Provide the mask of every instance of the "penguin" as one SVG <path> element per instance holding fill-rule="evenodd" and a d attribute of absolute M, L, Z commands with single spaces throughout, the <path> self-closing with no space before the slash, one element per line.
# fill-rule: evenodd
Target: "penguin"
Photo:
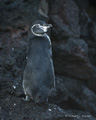
<path fill-rule="evenodd" d="M 49 28 L 53 26 L 50 24 L 46 24 L 44 21 L 38 20 L 37 21 L 33 23 L 32 27 L 30 29 L 28 34 L 29 42 L 28 50 L 27 61 L 23 74 L 23 89 L 26 96 L 25 101 L 30 101 L 31 99 L 36 103 L 44 103 L 48 101 L 48 96 L 50 95 L 52 88 L 56 87 L 55 86 L 55 76 L 53 63 L 52 56 L 52 46 L 50 38 L 47 34 Z"/>

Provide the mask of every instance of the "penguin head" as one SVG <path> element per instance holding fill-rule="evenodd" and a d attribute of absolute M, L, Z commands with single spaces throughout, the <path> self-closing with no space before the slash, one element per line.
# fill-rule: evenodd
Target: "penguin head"
<path fill-rule="evenodd" d="M 47 34 L 48 28 L 52 27 L 52 25 L 51 24 L 47 24 L 43 21 L 39 20 L 35 22 L 34 23 L 31 28 L 31 32 L 36 36 L 43 36 L 46 32 Z"/>

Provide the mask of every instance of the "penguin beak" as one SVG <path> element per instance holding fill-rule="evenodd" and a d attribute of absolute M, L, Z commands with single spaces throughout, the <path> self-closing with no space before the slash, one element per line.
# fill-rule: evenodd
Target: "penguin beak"
<path fill-rule="evenodd" d="M 53 24 L 48 24 L 40 25 L 39 23 L 39 27 L 45 32 L 47 32 L 47 29 L 53 26 L 51 25 Z"/>

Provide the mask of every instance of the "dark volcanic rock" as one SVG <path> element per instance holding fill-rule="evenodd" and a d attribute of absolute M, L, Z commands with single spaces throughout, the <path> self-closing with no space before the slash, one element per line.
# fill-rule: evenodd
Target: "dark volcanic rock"
<path fill-rule="evenodd" d="M 84 9 L 88 8 L 89 4 L 89 0 L 83 0 L 85 1 L 81 0 L 74 0 L 78 5 L 80 8 L 84 8 Z"/>
<path fill-rule="evenodd" d="M 57 90 L 59 90 L 60 93 L 61 91 L 62 96 L 60 99 L 57 99 L 56 103 L 60 105 L 58 106 L 60 106 L 64 109 L 70 109 L 71 106 L 71 109 L 75 109 L 87 111 L 91 112 L 91 115 L 92 113 L 95 117 L 96 115 L 96 94 L 93 92 L 87 87 L 86 88 L 86 84 L 85 86 L 84 83 L 75 79 L 69 78 L 63 76 L 63 77 L 58 76 L 56 80 Z M 61 98 L 61 101 L 63 101 L 59 103 L 58 101 L 60 101 Z"/>
<path fill-rule="evenodd" d="M 88 15 L 85 10 L 80 10 L 80 27 L 81 25 L 80 30 L 80 37 L 84 39 L 85 39 L 85 40 L 88 44 L 89 48 L 92 47 L 90 48 L 95 48 L 96 44 L 96 22 L 93 22 Z"/>
<path fill-rule="evenodd" d="M 62 1 L 55 0 L 55 2 L 54 0 L 52 4 L 51 2 L 49 16 L 50 16 L 50 20 L 54 27 L 53 26 L 52 32 L 52 36 L 53 40 L 57 40 L 59 41 L 65 38 L 67 38 L 71 36 L 72 37 L 79 37 L 80 35 L 79 17 L 79 11 L 78 7 L 75 3 L 74 1 L 70 0 L 60 0 Z"/>
<path fill-rule="evenodd" d="M 7 28 L 3 29 L 3 27 L 1 32 L 0 30 L 0 34 L 1 38 L 0 40 L 2 44 L 0 44 L 4 47 L 2 48 L 4 49 L 0 50 L 0 75 L 1 79 L 0 77 L 1 90 L 3 90 L 5 91 L 3 92 L 13 93 L 11 94 L 16 93 L 17 96 L 21 94 L 22 94 L 22 83 L 21 78 L 22 80 L 22 74 L 26 61 L 26 53 L 28 40 L 27 37 L 27 32 L 26 32 L 28 28 L 27 28 L 28 26 L 23 29 L 20 29 L 16 30 L 18 29 Z M 16 87 L 17 89 L 14 88 Z M 7 90 L 6 88 L 7 86 Z M 8 91 L 9 89 L 9 92 Z"/>
<path fill-rule="evenodd" d="M 14 0 L 16 1 L 12 0 L 0 0 L 0 11 L 3 11 L 1 12 L 0 13 L 0 26 L 3 26 L 1 25 L 5 26 L 8 25 L 6 26 L 11 26 L 16 27 L 22 25 L 27 24 L 39 18 L 40 18 L 40 16 L 38 12 L 39 2 L 39 0 L 34 0 L 36 1 L 32 0 Z"/>
<path fill-rule="evenodd" d="M 81 111 L 64 110 L 59 107 L 58 106 L 53 104 L 43 105 L 35 105 L 31 102 L 25 102 L 21 100 L 22 99 L 14 96 L 12 96 L 9 95 L 5 97 L 5 100 L 2 99 L 4 99 L 3 96 L 0 100 L 0 115 L 1 113 L 0 119 L 10 120 L 8 119 L 15 120 L 65 120 L 63 119 L 70 120 L 68 119 L 73 120 L 79 119 L 82 120 L 95 120 L 95 119 L 91 114 L 87 112 Z"/>
<path fill-rule="evenodd" d="M 89 43 L 88 41 L 89 49 L 89 57 L 92 64 L 96 67 L 96 22 L 92 22 L 92 20 L 90 24 L 89 25 L 89 29 L 88 27 L 89 33 L 88 39 Z"/>
<path fill-rule="evenodd" d="M 80 30 L 80 37 L 86 40 L 87 40 L 88 43 L 88 39 L 89 31 L 88 26 L 91 21 L 90 17 L 88 15 L 85 10 L 82 10 L 81 8 L 80 12 L 79 17 L 80 15 L 80 27 L 81 25 Z"/>
<path fill-rule="evenodd" d="M 80 31 L 80 37 L 85 40 L 88 45 L 88 56 L 92 65 L 93 65 L 93 67 L 94 73 L 93 71 L 94 75 L 94 79 L 92 81 L 90 78 L 89 84 L 88 84 L 90 88 L 94 90 L 96 93 L 96 86 L 95 88 L 96 80 L 96 22 L 93 22 L 88 15 L 85 10 L 80 10 L 80 26 L 81 24 Z"/>
<path fill-rule="evenodd" d="M 86 43 L 85 44 L 84 40 L 80 39 L 75 39 L 69 38 L 71 39 L 65 39 L 67 40 L 57 42 L 53 42 L 53 54 L 55 69 L 56 73 L 75 78 L 83 80 L 88 80 L 93 79 L 93 70 L 92 66 L 89 61 L 88 56 L 88 47 Z"/>
<path fill-rule="evenodd" d="M 28 43 L 27 32 L 30 25 L 33 21 L 40 18 L 40 16 L 38 12 L 39 0 L 0 0 L 0 59 L 0 120 L 66 120 L 96 120 L 93 116 L 96 116 L 96 94 L 89 89 L 86 85 L 87 82 L 90 88 L 96 90 L 96 42 L 96 23 L 91 20 L 84 10 L 80 10 L 73 0 L 50 0 L 49 17 L 49 21 L 54 25 L 51 32 L 53 44 L 53 55 L 56 74 L 59 74 L 56 80 L 56 86 L 57 90 L 53 95 L 49 97 L 49 103 L 44 105 L 38 105 L 31 102 L 26 102 L 22 101 L 22 97 L 25 97 L 22 88 L 22 76 L 24 68 L 26 63 L 26 59 Z"/>
<path fill-rule="evenodd" d="M 88 55 L 88 49 L 89 45 L 87 40 L 88 36 L 89 33 L 88 28 L 90 21 L 90 19 L 87 14 L 85 15 L 80 17 L 80 16 L 78 7 L 74 1 L 70 0 L 63 0 L 59 1 L 55 0 L 56 1 L 50 2 L 51 6 L 50 4 L 50 21 L 53 25 L 53 27 L 51 33 L 51 39 L 56 42 L 53 42 L 53 55 L 55 67 L 55 72 L 63 75 L 68 76 L 79 79 L 84 80 L 91 80 L 95 77 L 93 75 L 94 71 L 90 62 Z M 78 38 L 81 36 L 82 39 L 83 37 L 83 40 Z M 79 19 L 79 17 L 80 18 L 80 22 Z M 81 24 L 81 29 L 80 27 Z M 83 15 L 83 13 L 81 14 Z M 79 24 L 80 23 L 80 26 Z"/>
<path fill-rule="evenodd" d="M 90 79 L 87 85 L 88 85 L 88 87 L 96 93 L 96 67 L 93 66 L 94 70 L 94 79 L 92 80 Z"/>
<path fill-rule="evenodd" d="M 80 37 L 85 40 L 88 44 L 89 50 L 89 57 L 94 56 L 93 59 L 94 60 L 95 60 L 95 56 L 94 52 L 96 49 L 96 22 L 93 22 L 88 15 L 85 10 L 80 10 L 80 27 L 81 25 L 80 30 Z M 96 62 L 92 63 L 94 62 L 91 63 L 93 64 Z M 90 53 L 91 51 L 91 55 Z M 92 62 L 92 59 L 91 60 Z"/>

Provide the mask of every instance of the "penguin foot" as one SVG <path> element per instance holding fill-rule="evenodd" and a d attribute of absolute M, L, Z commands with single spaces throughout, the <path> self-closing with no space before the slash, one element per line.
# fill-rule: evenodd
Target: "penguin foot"
<path fill-rule="evenodd" d="M 27 98 L 22 98 L 23 101 L 31 101 L 31 98 L 28 96 L 25 97 Z"/>
<path fill-rule="evenodd" d="M 57 91 L 56 87 L 53 87 L 51 90 L 51 96 L 56 96 L 57 95 Z"/>

